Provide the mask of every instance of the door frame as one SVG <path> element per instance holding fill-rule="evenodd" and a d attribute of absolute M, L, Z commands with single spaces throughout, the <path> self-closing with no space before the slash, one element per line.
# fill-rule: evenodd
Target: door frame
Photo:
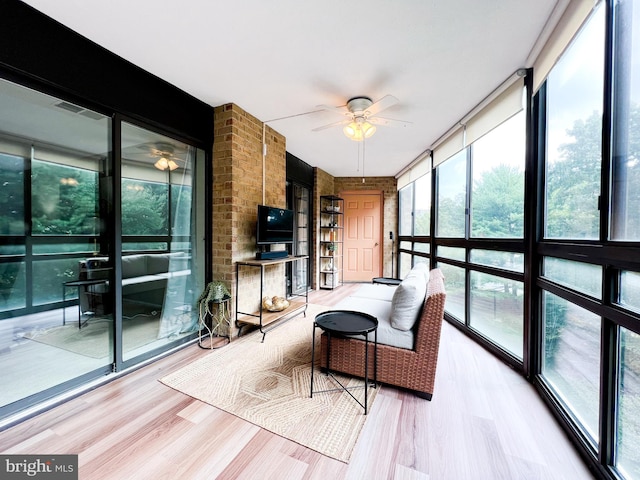
<path fill-rule="evenodd" d="M 346 213 L 347 209 L 346 207 L 347 197 L 350 195 L 374 195 L 379 197 L 380 204 L 379 219 L 379 235 L 378 243 L 380 247 L 379 250 L 379 276 L 383 276 L 384 268 L 384 194 L 384 190 L 380 189 L 364 189 L 360 190 L 344 190 L 338 193 L 338 195 L 345 200 L 345 226 L 346 224 Z"/>

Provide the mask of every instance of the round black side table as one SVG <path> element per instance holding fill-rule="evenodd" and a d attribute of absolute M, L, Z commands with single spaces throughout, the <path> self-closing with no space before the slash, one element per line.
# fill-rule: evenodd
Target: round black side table
<path fill-rule="evenodd" d="M 364 415 L 368 413 L 367 399 L 368 395 L 366 391 L 369 385 L 368 367 L 369 343 L 368 333 L 374 332 L 374 372 L 373 387 L 376 388 L 377 378 L 377 332 L 378 320 L 374 316 L 361 312 L 342 310 L 335 310 L 322 313 L 316 316 L 313 327 L 311 385 L 311 399 L 314 393 L 321 393 L 333 391 L 338 389 L 325 390 L 314 392 L 313 388 L 316 328 L 321 328 L 327 335 L 327 349 L 326 374 L 331 376 L 341 388 L 351 396 L 358 404 L 364 408 Z M 364 335 L 365 345 L 364 374 L 365 372 L 364 385 L 365 392 L 363 405 L 348 389 L 353 387 L 346 387 L 330 372 L 331 339 L 333 335 L 341 336 Z"/>

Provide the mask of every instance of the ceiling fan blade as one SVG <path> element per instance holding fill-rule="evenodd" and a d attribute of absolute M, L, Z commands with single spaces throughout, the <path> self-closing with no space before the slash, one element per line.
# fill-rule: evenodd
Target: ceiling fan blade
<path fill-rule="evenodd" d="M 376 125 L 387 126 L 397 127 L 401 126 L 404 127 L 412 125 L 412 122 L 393 119 L 386 118 L 377 116 L 373 117 L 369 117 L 368 120 L 371 123 Z"/>
<path fill-rule="evenodd" d="M 317 105 L 317 108 L 334 113 L 345 116 L 350 116 L 351 114 L 346 107 L 346 105 L 344 106 L 337 107 L 326 105 Z"/>
<path fill-rule="evenodd" d="M 371 105 L 371 106 L 367 108 L 368 116 L 373 116 L 382 111 L 398 103 L 399 101 L 397 98 L 391 95 L 386 95 L 376 102 Z"/>
<path fill-rule="evenodd" d="M 312 131 L 319 131 L 331 128 L 349 123 L 352 119 L 346 119 L 341 121 L 314 128 Z"/>

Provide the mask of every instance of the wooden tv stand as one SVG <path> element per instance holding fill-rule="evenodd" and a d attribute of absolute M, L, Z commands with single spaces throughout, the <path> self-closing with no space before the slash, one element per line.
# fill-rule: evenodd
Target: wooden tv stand
<path fill-rule="evenodd" d="M 282 258 L 259 260 L 250 260 L 240 261 L 236 263 L 236 306 L 235 310 L 236 314 L 235 326 L 239 329 L 238 336 L 241 335 L 243 327 L 248 326 L 257 326 L 263 335 L 262 340 L 263 343 L 267 332 L 278 326 L 302 312 L 306 314 L 306 310 L 308 305 L 308 294 L 309 288 L 308 281 L 305 289 L 304 294 L 291 294 L 290 307 L 280 312 L 269 312 L 262 309 L 262 299 L 264 295 L 263 289 L 264 285 L 264 273 L 266 267 L 300 261 L 307 261 L 307 273 L 309 270 L 309 255 L 293 256 L 289 256 Z M 260 306 L 257 312 L 243 312 L 239 311 L 240 273 L 240 267 L 260 268 Z M 286 279 L 285 281 L 285 293 L 286 291 Z"/>

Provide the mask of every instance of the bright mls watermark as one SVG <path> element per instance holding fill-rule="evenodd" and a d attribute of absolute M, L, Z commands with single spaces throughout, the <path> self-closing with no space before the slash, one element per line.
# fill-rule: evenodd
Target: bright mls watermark
<path fill-rule="evenodd" d="M 61 480 L 78 480 L 78 455 L 0 455 L 0 479 L 5 480 L 34 479 Z"/>

